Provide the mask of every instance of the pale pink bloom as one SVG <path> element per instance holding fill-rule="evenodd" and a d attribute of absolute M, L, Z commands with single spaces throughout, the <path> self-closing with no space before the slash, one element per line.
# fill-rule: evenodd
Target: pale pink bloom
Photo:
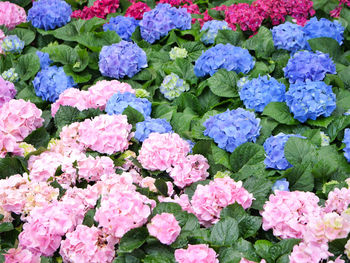
<path fill-rule="evenodd" d="M 136 186 L 133 183 L 133 177 L 130 173 L 124 172 L 124 173 L 120 175 L 114 174 L 116 175 L 103 175 L 100 182 L 99 180 L 93 187 L 95 187 L 99 194 L 106 195 L 110 193 L 125 191 L 129 192 L 130 191 L 132 192 L 136 190 Z"/>
<path fill-rule="evenodd" d="M 145 177 L 144 179 L 143 177 L 140 183 L 140 186 L 143 188 L 149 188 L 149 190 L 153 192 L 157 192 L 157 187 L 156 189 L 155 183 L 156 179 L 151 177 Z"/>
<path fill-rule="evenodd" d="M 21 141 L 29 135 L 33 131 L 42 126 L 44 120 L 45 119 L 41 118 L 42 111 L 36 107 L 33 103 L 25 101 L 21 99 L 17 100 L 13 99 L 3 104 L 3 105 L 0 109 L 0 131 L 6 134 L 10 134 L 15 137 L 17 141 Z"/>
<path fill-rule="evenodd" d="M 212 225 L 219 221 L 220 217 L 220 213 L 223 208 L 227 206 L 236 202 L 246 209 L 250 207 L 254 198 L 252 194 L 247 191 L 242 185 L 242 181 L 236 182 L 231 178 L 227 176 L 223 178 L 216 178 L 207 185 L 198 185 L 196 190 L 192 198 L 191 202 L 194 213 L 197 217 L 202 225 L 207 227 Z"/>
<path fill-rule="evenodd" d="M 181 231 L 181 227 L 180 227 L 178 222 L 173 214 L 167 213 L 162 213 L 155 216 L 154 216 L 149 224 L 147 224 L 147 228 L 150 235 L 155 237 L 163 244 L 169 245 L 173 243 L 177 238 L 179 235 Z"/>
<path fill-rule="evenodd" d="M 336 258 L 334 262 L 333 260 L 327 261 L 327 263 L 345 263 L 345 261 L 340 258 L 342 256 L 340 256 Z"/>
<path fill-rule="evenodd" d="M 21 214 L 25 205 L 26 197 L 27 192 L 29 191 L 28 186 L 28 180 L 18 174 L 8 177 L 10 178 L 0 180 L 0 205 L 4 210 L 8 212 L 12 212 L 16 214 Z"/>
<path fill-rule="evenodd" d="M 334 211 L 340 214 L 345 210 L 347 209 L 350 203 L 350 189 L 348 188 L 344 188 L 338 189 L 340 188 L 335 188 L 333 191 L 329 192 L 328 196 L 328 200 L 326 201 L 324 211 L 327 212 L 332 212 Z"/>
<path fill-rule="evenodd" d="M 9 29 L 13 29 L 18 25 L 26 22 L 26 14 L 25 10 L 21 7 L 15 4 L 14 4 L 7 1 L 5 2 L 0 2 L 0 25 L 3 25 Z"/>
<path fill-rule="evenodd" d="M 138 160 L 144 168 L 152 171 L 159 170 L 164 171 L 168 169 L 182 161 L 189 152 L 190 148 L 189 144 L 184 140 L 176 133 L 166 133 L 162 134 L 156 133 L 151 133 L 149 137 L 144 141 L 141 148 L 139 152 Z"/>
<path fill-rule="evenodd" d="M 121 152 L 125 150 L 129 147 L 129 141 L 131 138 L 131 131 L 132 125 L 127 123 L 127 117 L 124 115 L 100 115 L 91 120 L 87 118 L 84 122 L 80 123 L 78 131 L 79 133 L 78 141 L 86 147 L 98 152 L 103 153 L 112 154 L 117 152 Z"/>
<path fill-rule="evenodd" d="M 9 249 L 5 255 L 4 253 L 5 259 L 5 263 L 39 263 L 41 262 L 39 254 L 34 254 L 30 251 L 29 250 L 18 247 L 17 249 L 13 248 Z"/>
<path fill-rule="evenodd" d="M 318 205 L 319 199 L 314 193 L 296 191 L 292 192 L 284 191 L 276 191 L 276 194 L 271 194 L 268 201 L 264 204 L 264 210 L 260 212 L 263 218 L 262 228 L 266 231 L 273 228 L 273 235 L 283 238 L 302 238 L 304 232 L 307 224 L 310 220 L 310 218 L 319 217 L 321 216 L 321 209 Z"/>
<path fill-rule="evenodd" d="M 168 181 L 166 182 L 168 190 L 167 193 L 168 191 L 168 196 L 173 196 L 174 192 L 173 185 L 171 182 Z"/>
<path fill-rule="evenodd" d="M 189 155 L 180 162 L 173 167 L 170 171 L 170 177 L 174 179 L 174 184 L 180 188 L 183 188 L 190 185 L 195 182 L 205 180 L 210 174 L 206 171 L 209 169 L 209 165 L 207 159 L 203 156 L 199 154 L 194 155 Z"/>
<path fill-rule="evenodd" d="M 77 203 L 80 203 L 84 205 L 85 210 L 91 209 L 95 206 L 100 194 L 100 193 L 96 185 L 96 184 L 92 186 L 88 184 L 87 188 L 78 188 L 76 187 L 68 188 L 61 200 L 62 202 L 66 202 L 67 199 L 75 199 Z"/>
<path fill-rule="evenodd" d="M 2 46 L 2 42 L 5 37 L 5 36 L 4 32 L 0 29 L 0 55 L 4 53 L 1 46 Z"/>
<path fill-rule="evenodd" d="M 346 244 L 345 247 L 345 251 L 344 252 L 350 260 L 350 239 L 349 239 Z"/>
<path fill-rule="evenodd" d="M 0 131 L 0 158 L 4 158 L 5 157 L 7 153 L 12 153 L 13 155 L 22 156 L 24 155 L 24 149 L 20 148 L 17 140 L 14 136 L 10 134 L 6 134 Z"/>
<path fill-rule="evenodd" d="M 14 98 L 17 92 L 13 83 L 5 80 L 0 76 L 0 106 L 1 108 L 3 104 L 9 101 Z M 2 31 L 0 29 L 0 41 L 1 39 L 1 33 Z M 1 42 L 0 45 L 1 47 Z"/>
<path fill-rule="evenodd" d="M 0 223 L 8 222 L 12 222 L 13 220 L 13 219 L 10 212 L 7 211 L 3 209 L 3 208 L 0 204 L 0 214 L 4 216 L 4 217 L 1 221 L 0 219 Z"/>
<path fill-rule="evenodd" d="M 104 156 L 100 157 L 99 155 L 95 158 L 91 156 L 84 158 L 78 160 L 78 170 L 79 178 L 84 179 L 89 182 L 92 181 L 96 181 L 100 180 L 102 175 L 114 175 L 115 173 L 114 164 L 112 159 L 108 157 Z"/>
<path fill-rule="evenodd" d="M 194 212 L 190 202 L 189 198 L 187 194 L 183 194 L 179 196 L 175 195 L 173 199 L 171 197 L 167 197 L 159 196 L 158 197 L 159 202 L 169 202 L 176 203 L 180 205 L 183 211 L 185 211 L 189 213 L 193 213 L 194 215 Z"/>
<path fill-rule="evenodd" d="M 68 263 L 72 262 L 87 263 L 109 263 L 113 260 L 115 253 L 114 247 L 115 243 L 110 240 L 108 240 L 101 230 L 95 227 L 90 228 L 84 225 L 78 225 L 75 231 L 66 234 L 66 239 L 61 242 L 60 255 L 62 256 L 63 262 Z"/>
<path fill-rule="evenodd" d="M 316 242 L 302 242 L 298 245 L 295 245 L 291 254 L 289 257 L 290 263 L 318 263 L 323 259 L 327 259 L 328 257 L 334 255 L 328 252 L 328 246 L 327 242 L 320 242 L 322 243 Z"/>
<path fill-rule="evenodd" d="M 88 102 L 88 95 L 89 95 L 88 91 L 81 90 L 74 88 L 70 88 L 65 90 L 60 94 L 58 99 L 51 105 L 51 115 L 54 117 L 60 106 L 71 106 L 76 108 L 81 111 L 82 111 L 89 108 Z"/>
<path fill-rule="evenodd" d="M 244 258 L 242 258 L 239 263 L 255 263 L 255 261 L 251 261 Z M 261 263 L 265 263 L 267 262 L 263 259 L 259 262 Z"/>
<path fill-rule="evenodd" d="M 69 125 L 70 126 L 65 126 L 63 127 L 61 132 L 60 133 L 60 140 L 53 144 L 51 150 L 62 154 L 63 155 L 69 153 L 67 152 L 76 151 L 85 151 L 86 147 L 82 144 L 80 144 L 78 140 L 79 138 L 79 133 L 78 128 L 79 130 L 80 123 L 76 122 Z"/>
<path fill-rule="evenodd" d="M 198 244 L 200 245 L 188 245 L 188 249 L 176 249 L 175 252 L 175 258 L 178 263 L 219 263 L 219 260 L 217 259 L 217 255 L 215 251 L 207 245 L 203 244 Z"/>

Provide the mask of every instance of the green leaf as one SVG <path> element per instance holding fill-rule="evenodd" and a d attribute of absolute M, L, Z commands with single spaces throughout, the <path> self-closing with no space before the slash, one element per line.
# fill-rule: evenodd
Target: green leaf
<path fill-rule="evenodd" d="M 174 100 L 173 104 L 177 106 L 177 110 L 180 112 L 181 111 L 186 111 L 186 108 L 188 108 L 192 110 L 194 112 L 201 115 L 206 112 L 203 112 L 201 106 L 197 97 L 190 93 L 186 92 L 184 92 L 178 97 Z"/>
<path fill-rule="evenodd" d="M 182 59 L 178 58 L 174 61 L 164 64 L 163 69 L 166 74 L 174 73 L 178 75 L 180 78 L 185 80 L 191 84 L 195 83 L 197 82 L 197 78 L 194 72 L 193 66 L 191 62 L 185 59 Z"/>
<path fill-rule="evenodd" d="M 269 250 L 273 245 L 270 241 L 264 240 L 257 240 L 254 245 L 256 252 L 259 256 L 265 259 L 269 262 L 273 262 L 272 257 L 274 255 L 270 255 Z"/>
<path fill-rule="evenodd" d="M 16 65 L 15 70 L 18 74 L 21 80 L 26 81 L 33 77 L 38 71 L 39 71 L 40 67 L 39 57 L 34 53 L 31 53 L 23 55 L 20 56 Z"/>
<path fill-rule="evenodd" d="M 225 44 L 229 43 L 235 46 L 239 46 L 240 40 L 241 42 L 243 38 L 244 39 L 243 33 L 240 31 L 236 31 L 228 29 L 223 29 L 225 30 L 219 30 L 215 39 L 215 43 L 218 44 L 220 43 Z"/>
<path fill-rule="evenodd" d="M 73 71 L 77 72 L 81 72 L 82 71 L 88 66 L 90 59 L 90 57 L 88 51 L 85 49 L 81 49 L 78 45 L 77 47 L 76 45 L 75 50 L 77 54 L 77 60 L 73 66 Z"/>
<path fill-rule="evenodd" d="M 123 115 L 126 115 L 128 120 L 128 123 L 135 125 L 136 125 L 136 123 L 144 121 L 144 117 L 143 114 L 138 111 L 130 106 L 129 106 L 123 111 Z"/>
<path fill-rule="evenodd" d="M 166 183 L 165 180 L 161 179 L 156 179 L 155 184 L 155 185 L 157 189 L 162 195 L 167 196 L 168 194 L 168 188 Z"/>
<path fill-rule="evenodd" d="M 187 194 L 190 200 L 191 199 L 194 194 L 198 185 L 206 185 L 210 183 L 210 180 L 206 180 L 202 181 L 199 181 L 192 184 L 188 187 L 185 188 L 185 194 Z"/>
<path fill-rule="evenodd" d="M 312 168 L 310 163 L 301 163 L 295 165 L 284 172 L 283 175 L 288 178 L 287 179 L 289 183 L 289 186 L 290 190 L 295 191 L 297 190 L 302 191 L 312 191 L 314 187 L 314 178 L 312 174 Z"/>
<path fill-rule="evenodd" d="M 81 72 L 78 74 L 73 70 L 73 66 L 69 64 L 63 66 L 64 71 L 67 75 L 72 77 L 75 83 L 79 84 L 80 83 L 85 83 L 89 81 L 92 77 L 92 76 L 90 73 L 86 72 Z"/>
<path fill-rule="evenodd" d="M 176 113 L 177 108 L 176 106 L 172 106 L 167 103 L 165 103 L 154 107 L 152 110 L 152 116 L 155 118 L 161 118 L 165 119 L 169 122 L 170 122 L 174 113 Z"/>
<path fill-rule="evenodd" d="M 95 220 L 94 222 L 94 218 L 96 211 L 95 209 L 91 209 L 87 211 L 84 217 L 83 222 L 82 224 L 87 226 L 90 227 L 94 226 Z"/>
<path fill-rule="evenodd" d="M 248 216 L 242 220 L 239 224 L 239 227 L 240 233 L 243 238 L 247 238 L 255 235 L 260 228 L 262 224 L 262 218 L 258 216 Z"/>
<path fill-rule="evenodd" d="M 350 66 L 347 67 L 339 72 L 338 74 L 339 78 L 343 81 L 345 87 L 348 88 L 350 87 Z"/>
<path fill-rule="evenodd" d="M 319 118 L 315 120 L 310 120 L 312 119 L 307 120 L 307 123 L 310 125 L 320 127 L 327 128 L 330 123 L 334 120 L 334 117 L 332 116 L 328 117 L 325 117 Z"/>
<path fill-rule="evenodd" d="M 95 52 L 100 52 L 103 46 L 107 46 L 121 41 L 121 39 L 115 31 L 108 31 L 104 32 L 89 32 L 82 34 L 80 34 L 77 38 L 76 36 L 76 41 L 80 44 L 86 47 Z"/>
<path fill-rule="evenodd" d="M 271 191 L 272 183 L 272 182 L 264 178 L 258 178 L 254 176 L 253 177 L 249 177 L 244 183 L 243 185 L 246 190 L 250 193 L 252 193 L 254 198 L 255 198 L 251 207 L 255 209 L 260 210 L 264 207 L 263 206 L 268 198 L 267 197 Z"/>
<path fill-rule="evenodd" d="M 265 153 L 264 148 L 260 145 L 249 142 L 247 142 L 237 147 L 231 155 L 230 158 L 230 162 L 233 172 L 237 173 L 238 172 L 245 166 L 254 165 L 264 161 L 265 157 Z"/>
<path fill-rule="evenodd" d="M 341 53 L 341 49 L 338 42 L 335 39 L 331 38 L 323 37 L 319 37 L 321 38 L 317 38 L 309 39 L 308 42 L 312 50 L 314 51 L 318 50 L 324 53 L 328 54 L 335 60 L 337 60 L 339 57 Z"/>
<path fill-rule="evenodd" d="M 187 50 L 188 54 L 188 59 L 191 59 L 189 60 L 194 61 L 198 59 L 206 48 L 205 47 L 202 43 L 203 42 L 185 42 L 182 46 L 182 48 L 184 48 Z"/>
<path fill-rule="evenodd" d="M 153 210 L 152 215 L 160 214 L 165 212 L 166 213 L 170 213 L 175 214 L 181 212 L 182 210 L 181 206 L 176 203 L 166 202 L 162 202 L 158 204 L 157 205 Z"/>
<path fill-rule="evenodd" d="M 4 222 L 6 223 L 1 223 L 0 226 L 0 233 L 7 232 L 13 230 L 14 228 L 13 224 L 10 222 Z"/>
<path fill-rule="evenodd" d="M 190 129 L 191 124 L 192 120 L 196 117 L 196 115 L 187 111 L 186 111 L 182 113 L 178 112 L 179 113 L 174 113 L 173 117 L 170 123 L 174 131 L 180 135 L 186 137 L 187 134 Z"/>
<path fill-rule="evenodd" d="M 18 158 L 14 157 L 7 157 L 3 158 L 0 158 L 0 179 L 4 179 L 12 175 L 17 174 L 22 174 L 25 172 L 26 172 L 21 162 Z"/>
<path fill-rule="evenodd" d="M 32 43 L 35 38 L 35 31 L 30 30 L 21 28 L 15 28 L 9 32 L 9 35 L 16 35 L 23 41 L 24 41 L 26 46 Z"/>
<path fill-rule="evenodd" d="M 80 111 L 76 108 L 69 106 L 60 106 L 60 108 L 58 110 L 55 115 L 54 122 L 59 132 L 64 126 L 69 125 L 77 120 L 77 118 L 79 115 Z"/>
<path fill-rule="evenodd" d="M 48 103 L 37 96 L 36 95 L 33 86 L 31 85 L 32 86 L 28 86 L 21 90 L 16 96 L 17 99 L 21 99 L 32 102 L 33 103 L 38 107 L 42 107 L 40 106 L 46 107 L 44 106 L 49 104 Z"/>
<path fill-rule="evenodd" d="M 207 78 L 208 85 L 211 91 L 216 95 L 220 97 L 226 97 L 231 98 L 240 96 L 238 94 L 238 93 L 236 85 L 237 79 L 237 75 L 236 73 L 232 71 L 228 71 L 224 69 L 219 69 L 215 74 L 208 79 Z"/>
<path fill-rule="evenodd" d="M 344 89 L 340 89 L 338 93 L 337 91 L 336 98 L 337 98 L 336 102 L 337 106 L 336 111 L 341 115 L 346 112 L 346 111 L 350 109 L 350 91 Z"/>
<path fill-rule="evenodd" d="M 268 116 L 280 123 L 289 125 L 293 125 L 298 124 L 298 123 L 292 116 L 287 105 L 283 102 L 270 102 L 264 109 L 262 114 L 266 116 Z"/>
<path fill-rule="evenodd" d="M 256 57 L 269 58 L 275 49 L 271 31 L 262 25 L 259 29 L 257 34 L 245 41 L 245 48 L 255 51 Z"/>
<path fill-rule="evenodd" d="M 42 49 L 42 52 L 48 53 L 50 57 L 50 59 L 54 61 L 54 62 L 58 62 L 64 65 L 69 64 L 70 64 L 74 65 L 78 58 L 78 54 L 77 54 L 76 50 L 69 46 L 63 44 L 61 45 L 56 45 L 48 46 Z"/>
<path fill-rule="evenodd" d="M 213 158 L 216 164 L 220 164 L 224 166 L 229 169 L 231 169 L 230 161 L 230 157 L 229 153 L 222 149 L 217 146 L 216 145 L 216 144 L 212 142 L 211 146 L 211 150 L 212 152 Z"/>
<path fill-rule="evenodd" d="M 301 163 L 306 161 L 310 161 L 314 159 L 316 155 L 315 152 L 316 151 L 315 146 L 311 144 L 308 140 L 296 137 L 290 137 L 286 143 L 284 149 L 285 158 L 293 165 L 297 165 Z"/>
<path fill-rule="evenodd" d="M 118 253 L 129 253 L 143 245 L 149 235 L 146 227 L 141 227 L 139 228 L 135 228 L 127 232 L 121 239 L 119 245 Z"/>
<path fill-rule="evenodd" d="M 275 260 L 281 256 L 285 254 L 286 254 L 290 253 L 295 245 L 299 244 L 300 240 L 301 239 L 283 239 L 281 241 L 269 248 L 269 253 L 272 257 L 274 261 Z"/>
<path fill-rule="evenodd" d="M 327 130 L 327 134 L 328 134 L 330 138 L 330 142 L 333 142 L 342 130 L 346 128 L 349 124 L 350 126 L 350 115 L 346 115 L 348 116 L 342 116 L 336 117 L 332 123 L 328 126 Z"/>
<path fill-rule="evenodd" d="M 49 134 L 44 127 L 42 127 L 35 130 L 29 135 L 24 139 L 24 142 L 31 144 L 36 148 L 45 147 L 47 147 L 48 143 L 50 140 L 50 136 Z"/>
<path fill-rule="evenodd" d="M 236 220 L 232 218 L 223 218 L 217 223 L 213 226 L 211 231 L 210 238 L 210 242 L 212 246 L 231 246 L 238 239 L 239 235 L 239 231 L 238 224 Z"/>

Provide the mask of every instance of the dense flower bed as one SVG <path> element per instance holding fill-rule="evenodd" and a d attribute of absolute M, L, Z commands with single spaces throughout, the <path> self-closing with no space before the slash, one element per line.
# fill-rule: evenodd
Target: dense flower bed
<path fill-rule="evenodd" d="M 272 0 L 238 1 L 179 0 L 142 1 L 95 0 L 0 1 L 0 262 L 15 263 L 63 262 L 68 263 L 247 263 L 251 262 L 270 263 L 350 263 L 350 8 L 350 1 Z"/>

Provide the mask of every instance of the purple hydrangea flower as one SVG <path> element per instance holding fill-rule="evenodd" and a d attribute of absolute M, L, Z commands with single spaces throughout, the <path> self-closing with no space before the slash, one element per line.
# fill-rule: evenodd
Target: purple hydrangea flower
<path fill-rule="evenodd" d="M 204 44 L 208 45 L 209 44 L 213 44 L 217 35 L 219 30 L 226 29 L 230 29 L 226 21 L 211 20 L 204 23 L 202 28 L 200 32 L 205 31 L 201 38 L 201 40 Z"/>
<path fill-rule="evenodd" d="M 348 128 L 344 130 L 344 137 L 342 142 L 346 145 L 345 146 L 343 150 L 344 151 L 344 155 L 348 162 L 350 162 L 350 129 Z"/>
<path fill-rule="evenodd" d="M 113 44 L 109 46 L 104 46 L 101 51 L 99 57 L 99 68 L 102 75 L 118 79 L 123 78 L 127 75 L 130 79 L 132 77 L 142 69 L 148 66 L 146 53 L 136 44 L 129 42 L 123 40 L 117 44 Z"/>
<path fill-rule="evenodd" d="M 103 26 L 104 31 L 115 31 L 123 40 L 130 41 L 131 37 L 135 30 L 138 25 L 139 21 L 132 17 L 118 16 L 116 17 L 112 17 L 108 23 L 104 25 Z"/>
<path fill-rule="evenodd" d="M 145 120 L 145 121 L 137 123 L 136 126 L 135 136 L 134 136 L 138 141 L 142 142 L 149 137 L 150 134 L 154 132 L 160 133 L 160 134 L 172 132 L 172 128 L 169 122 L 164 119 L 153 119 L 149 117 L 148 116 Z"/>

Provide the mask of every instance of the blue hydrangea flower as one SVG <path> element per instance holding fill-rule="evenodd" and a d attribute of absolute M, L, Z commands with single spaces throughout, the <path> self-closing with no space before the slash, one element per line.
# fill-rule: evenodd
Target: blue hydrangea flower
<path fill-rule="evenodd" d="M 289 183 L 286 178 L 282 178 L 282 179 L 276 181 L 272 187 L 272 191 L 275 192 L 276 190 L 281 191 L 289 191 Z"/>
<path fill-rule="evenodd" d="M 122 114 L 125 109 L 129 106 L 133 108 L 143 114 L 145 118 L 151 114 L 151 106 L 152 106 L 151 102 L 144 98 L 138 98 L 133 94 L 128 92 L 122 93 L 117 92 L 119 93 L 114 94 L 107 102 L 105 111 L 110 115 L 117 114 Z"/>
<path fill-rule="evenodd" d="M 49 58 L 49 54 L 39 51 L 36 52 L 36 53 L 39 58 L 40 63 L 40 67 L 43 69 L 44 68 L 49 67 L 52 62 L 53 61 Z"/>
<path fill-rule="evenodd" d="M 301 26 L 289 22 L 285 22 L 287 23 L 281 24 L 272 28 L 272 33 L 274 44 L 274 46 L 278 49 L 282 49 L 290 51 L 293 54 L 297 51 L 301 50 L 306 49 L 310 50 L 310 47 L 307 41 L 305 32 L 303 30 Z"/>
<path fill-rule="evenodd" d="M 131 37 L 135 30 L 138 25 L 139 21 L 132 17 L 116 16 L 118 17 L 112 17 L 108 23 L 104 25 L 103 26 L 104 31 L 115 31 L 123 40 L 130 41 Z"/>
<path fill-rule="evenodd" d="M 161 134 L 165 133 L 169 133 L 172 132 L 172 128 L 169 122 L 164 119 L 153 119 L 149 117 L 148 116 L 145 120 L 145 121 L 137 123 L 136 125 L 136 129 L 134 137 L 139 141 L 142 142 L 149 137 L 150 133 L 156 132 Z"/>
<path fill-rule="evenodd" d="M 267 76 L 260 77 L 259 77 L 244 83 L 241 88 L 239 92 L 240 97 L 246 107 L 246 108 L 253 109 L 258 112 L 262 112 L 267 104 L 271 102 L 282 102 L 285 100 L 285 96 L 286 88 L 284 84 L 277 81 L 274 77 L 270 77 L 269 80 Z"/>
<path fill-rule="evenodd" d="M 202 28 L 201 31 L 207 31 L 202 35 L 201 40 L 202 42 L 207 45 L 209 44 L 213 44 L 217 35 L 219 30 L 226 29 L 230 29 L 228 26 L 227 22 L 225 21 L 211 20 L 213 21 L 208 21 L 204 23 Z"/>
<path fill-rule="evenodd" d="M 170 73 L 172 74 L 166 76 L 163 81 L 160 87 L 160 91 L 164 96 L 166 98 L 169 100 L 172 100 L 177 97 L 182 93 L 189 90 L 189 86 L 184 80 L 179 78 L 179 76 L 173 73 Z"/>
<path fill-rule="evenodd" d="M 286 102 L 290 110 L 294 114 L 294 118 L 301 122 L 305 122 L 308 118 L 314 120 L 318 117 L 321 116 L 329 117 L 336 107 L 336 97 L 332 90 L 332 87 L 328 85 L 321 81 L 313 82 L 309 81 L 305 83 L 299 83 L 290 85 L 289 89 L 286 93 Z"/>
<path fill-rule="evenodd" d="M 1 76 L 4 80 L 9 81 L 14 83 L 18 81 L 19 80 L 19 76 L 18 75 L 15 71 L 15 68 L 11 68 L 6 71 L 4 71 L 1 75 Z"/>
<path fill-rule="evenodd" d="M 183 139 L 189 143 L 190 149 L 189 153 L 193 154 L 191 153 L 193 153 L 192 150 L 195 145 L 196 144 L 192 141 L 187 139 Z"/>
<path fill-rule="evenodd" d="M 143 18 L 139 24 L 142 38 L 148 42 L 153 43 L 158 40 L 162 37 L 167 35 L 170 30 L 175 29 L 186 30 L 191 28 L 191 15 L 188 13 L 186 8 L 177 8 L 173 7 L 169 4 L 158 4 L 155 9 L 144 13 Z"/>
<path fill-rule="evenodd" d="M 249 72 L 254 66 L 255 62 L 250 54 L 248 50 L 228 44 L 218 44 L 205 51 L 197 60 L 194 67 L 194 71 L 197 77 L 203 77 L 207 75 L 213 75 L 217 70 L 222 68 L 228 71 L 234 71 L 237 73 L 241 72 L 245 74 Z"/>
<path fill-rule="evenodd" d="M 130 79 L 132 77 L 142 69 L 148 66 L 146 53 L 136 44 L 122 40 L 121 42 L 108 46 L 104 46 L 101 51 L 99 57 L 99 69 L 102 75 L 118 79 L 123 78 L 127 75 Z"/>
<path fill-rule="evenodd" d="M 304 33 L 305 32 L 307 39 L 317 38 L 322 37 L 327 37 L 335 39 L 339 44 L 340 45 L 342 45 L 344 37 L 343 38 L 344 28 L 337 20 L 333 21 L 333 22 L 325 18 L 321 18 L 319 21 L 316 17 L 312 17 L 306 24 L 303 28 Z"/>
<path fill-rule="evenodd" d="M 291 134 L 287 135 L 283 133 L 279 133 L 278 135 L 267 138 L 263 145 L 264 149 L 266 153 L 266 157 L 264 161 L 266 168 L 271 168 L 273 169 L 284 170 L 289 168 L 293 166 L 286 160 L 284 153 L 284 148 L 286 143 L 290 137 L 293 137 L 306 138 L 299 135 Z"/>
<path fill-rule="evenodd" d="M 46 30 L 52 30 L 63 26 L 67 24 L 71 19 L 70 17 L 72 12 L 71 6 L 63 0 L 41 0 L 37 1 L 34 1 L 32 8 L 28 12 L 27 20 L 31 22 L 34 27 Z"/>
<path fill-rule="evenodd" d="M 23 50 L 25 43 L 16 35 L 10 35 L 6 37 L 2 40 L 1 47 L 4 52 L 15 53 L 19 53 Z"/>
<path fill-rule="evenodd" d="M 344 155 L 348 162 L 350 162 L 350 129 L 348 128 L 344 130 L 344 137 L 342 142 L 346 145 L 345 146 L 343 150 L 344 151 Z"/>
<path fill-rule="evenodd" d="M 63 91 L 69 88 L 76 86 L 72 77 L 65 74 L 63 67 L 51 66 L 52 67 L 47 67 L 38 72 L 36 76 L 32 82 L 33 84 L 36 95 L 46 101 L 55 102 Z"/>
<path fill-rule="evenodd" d="M 285 77 L 289 79 L 289 83 L 304 82 L 307 80 L 316 81 L 320 81 L 324 79 L 327 73 L 330 74 L 336 74 L 336 68 L 334 63 L 328 54 L 323 53 L 317 50 L 316 53 L 308 51 L 300 51 L 295 54 L 292 58 L 290 58 L 285 68 L 284 69 Z"/>
<path fill-rule="evenodd" d="M 255 142 L 260 133 L 261 126 L 260 125 L 260 119 L 255 117 L 255 113 L 239 108 L 235 109 L 237 110 L 228 110 L 225 112 L 209 117 L 203 124 L 205 128 L 204 135 L 214 139 L 215 143 L 217 143 L 220 148 L 225 150 L 229 152 L 233 152 L 235 148 L 244 143 L 249 142 Z"/>

